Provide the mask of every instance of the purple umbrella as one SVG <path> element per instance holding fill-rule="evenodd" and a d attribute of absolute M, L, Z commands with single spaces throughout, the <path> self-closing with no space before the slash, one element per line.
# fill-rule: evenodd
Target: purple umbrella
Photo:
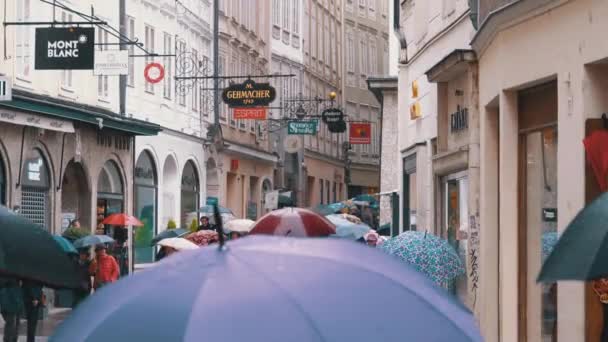
<path fill-rule="evenodd" d="M 157 266 L 108 286 L 85 302 L 59 327 L 51 341 L 223 341 L 288 341 L 293 342 L 326 341 L 380 341 L 384 342 L 421 341 L 447 341 L 458 342 L 482 340 L 470 312 L 421 274 L 394 258 L 372 248 L 346 240 L 289 238 L 272 236 L 257 236 L 236 240 L 221 248 L 211 246 L 192 251 L 186 251 L 166 259 Z"/>

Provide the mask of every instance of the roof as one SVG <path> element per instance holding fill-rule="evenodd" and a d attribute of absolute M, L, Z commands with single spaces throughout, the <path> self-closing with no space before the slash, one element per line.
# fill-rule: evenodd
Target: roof
<path fill-rule="evenodd" d="M 13 97 L 12 101 L 0 102 L 0 107 L 39 114 L 46 116 L 85 123 L 99 127 L 112 129 L 135 135 L 142 135 L 151 136 L 156 135 L 163 129 L 159 125 L 119 115 L 109 110 L 98 107 L 87 105 L 23 91 L 14 89 L 13 92 Z"/>

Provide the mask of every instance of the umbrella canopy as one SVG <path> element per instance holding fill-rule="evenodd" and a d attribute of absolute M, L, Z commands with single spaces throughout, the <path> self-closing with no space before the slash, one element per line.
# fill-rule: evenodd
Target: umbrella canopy
<path fill-rule="evenodd" d="M 342 238 L 357 240 L 363 237 L 367 233 L 372 229 L 369 226 L 361 222 L 361 220 L 355 216 L 346 214 L 335 214 L 326 216 L 327 219 L 336 226 L 336 236 Z"/>
<path fill-rule="evenodd" d="M 82 341 L 220 341 L 225 342 L 248 341 L 288 341 L 292 342 L 337 341 L 363 342 L 372 341 L 392 342 L 413 341 L 482 341 L 471 313 L 448 294 L 416 271 L 372 248 L 339 239 L 303 239 L 265 236 L 256 236 L 231 242 L 223 249 L 209 247 L 180 253 L 153 268 L 124 279 L 103 289 L 82 303 L 59 327 L 50 340 L 63 342 Z M 144 323 L 134 324 L 133 317 Z M 180 284 L 180 290 L 175 292 L 175 284 Z M 364 295 L 374 288 L 374 295 Z"/>
<path fill-rule="evenodd" d="M 61 236 L 53 235 L 53 237 L 57 243 L 64 252 L 64 253 L 73 254 L 78 254 L 78 252 L 71 242 L 67 239 Z"/>
<path fill-rule="evenodd" d="M 408 263 L 421 272 L 425 274 L 437 284 L 441 286 L 444 286 L 457 277 L 465 273 L 465 268 L 459 256 L 456 251 L 447 241 L 433 235 L 417 231 L 407 231 L 381 244 L 380 249 L 392 255 L 397 256 Z"/>
<path fill-rule="evenodd" d="M 199 246 L 206 246 L 215 243 L 219 242 L 219 237 L 217 232 L 213 230 L 200 230 L 202 231 L 194 232 L 184 237 L 190 241 Z"/>
<path fill-rule="evenodd" d="M 592 280 L 608 276 L 608 241 L 608 196 L 608 192 L 601 195 L 589 205 L 579 212 L 572 222 L 568 225 L 557 241 L 551 252 L 545 261 L 539 274 L 538 281 L 545 282 L 554 282 L 560 280 Z"/>
<path fill-rule="evenodd" d="M 374 196 L 367 194 L 360 194 L 362 195 L 358 195 L 353 198 L 353 201 L 362 202 L 366 202 L 370 204 L 370 205 L 376 203 L 377 201 L 377 200 Z"/>
<path fill-rule="evenodd" d="M 75 248 L 84 248 L 101 244 L 112 243 L 115 241 L 115 240 L 108 236 L 104 235 L 90 235 L 77 240 L 73 244 Z"/>
<path fill-rule="evenodd" d="M 169 247 L 179 251 L 182 250 L 188 250 L 197 249 L 200 247 L 199 246 L 188 240 L 183 238 L 167 238 L 162 240 L 157 243 L 160 246 Z"/>
<path fill-rule="evenodd" d="M 255 234 L 275 235 L 299 237 L 325 237 L 336 234 L 335 226 L 328 220 L 324 217 L 310 210 L 299 208 L 285 208 L 278 210 L 272 211 L 261 218 L 256 222 L 250 233 Z"/>
<path fill-rule="evenodd" d="M 181 229 L 168 229 L 160 233 L 154 237 L 151 241 L 151 245 L 155 245 L 156 244 L 160 241 L 167 238 L 180 237 L 181 237 L 191 232 L 187 229 L 183 229 L 179 228 Z"/>
<path fill-rule="evenodd" d="M 255 223 L 254 221 L 247 219 L 238 219 L 227 222 L 224 226 L 224 228 L 227 233 L 233 232 L 242 233 L 249 233 Z"/>
<path fill-rule="evenodd" d="M 80 288 L 79 272 L 75 264 L 62 249 L 55 239 L 47 232 L 35 224 L 16 214 L 4 207 L 0 206 L 0 275 L 37 281 L 51 287 L 60 288 Z"/>
<path fill-rule="evenodd" d="M 553 249 L 558 240 L 558 233 L 549 231 L 542 234 L 542 254 L 543 260 L 546 259 Z"/>
<path fill-rule="evenodd" d="M 139 220 L 136 217 L 122 213 L 115 213 L 117 214 L 112 214 L 105 218 L 101 223 L 105 225 L 124 226 L 130 226 L 141 227 L 145 225 Z"/>

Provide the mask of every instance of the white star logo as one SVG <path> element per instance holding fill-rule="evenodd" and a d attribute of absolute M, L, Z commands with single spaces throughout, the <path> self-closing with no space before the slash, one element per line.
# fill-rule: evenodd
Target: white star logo
<path fill-rule="evenodd" d="M 88 41 L 88 39 L 85 34 L 81 35 L 80 35 L 78 39 L 79 43 L 84 44 Z"/>

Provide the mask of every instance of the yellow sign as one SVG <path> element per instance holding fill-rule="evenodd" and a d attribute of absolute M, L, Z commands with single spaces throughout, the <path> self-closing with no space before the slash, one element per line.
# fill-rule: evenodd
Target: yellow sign
<path fill-rule="evenodd" d="M 410 118 L 413 120 L 415 120 L 421 117 L 422 115 L 421 110 L 421 106 L 419 102 L 417 100 L 415 103 L 410 106 Z"/>
<path fill-rule="evenodd" d="M 412 89 L 412 98 L 418 98 L 419 92 L 418 82 L 416 80 L 412 82 L 411 91 Z"/>

